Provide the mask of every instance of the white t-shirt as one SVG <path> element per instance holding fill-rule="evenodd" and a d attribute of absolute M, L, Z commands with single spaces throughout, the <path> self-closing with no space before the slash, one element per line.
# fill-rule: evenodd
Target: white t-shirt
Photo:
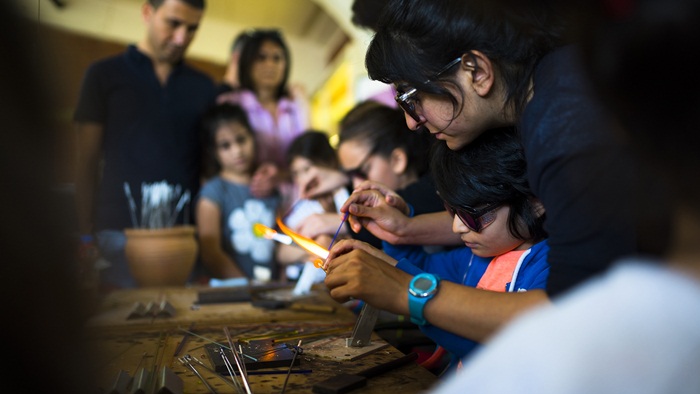
<path fill-rule="evenodd" d="M 592 280 L 546 307 L 538 308 L 514 321 L 470 359 L 469 363 L 435 389 L 433 393 L 553 393 L 609 394 L 632 393 L 639 394 L 700 393 L 700 283 L 663 265 L 652 265 L 648 260 L 623 260 L 605 276 Z"/>

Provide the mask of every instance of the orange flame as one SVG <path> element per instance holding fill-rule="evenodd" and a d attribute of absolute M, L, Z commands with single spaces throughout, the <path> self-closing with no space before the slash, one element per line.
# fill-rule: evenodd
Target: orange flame
<path fill-rule="evenodd" d="M 317 259 L 314 263 L 315 267 L 320 267 L 323 265 L 323 261 L 327 258 L 329 254 L 329 250 L 325 248 L 318 244 L 313 240 L 296 233 L 286 226 L 278 216 L 276 219 L 277 224 L 283 233 L 291 237 L 297 244 L 308 252 L 319 257 L 321 260 Z"/>

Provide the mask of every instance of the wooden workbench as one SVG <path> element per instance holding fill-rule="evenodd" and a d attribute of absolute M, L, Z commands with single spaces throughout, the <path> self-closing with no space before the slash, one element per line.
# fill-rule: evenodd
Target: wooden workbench
<path fill-rule="evenodd" d="M 133 377 L 142 369 L 153 372 L 168 368 L 183 381 L 185 393 L 206 393 L 211 392 L 192 371 L 178 362 L 177 357 L 189 354 L 211 365 L 205 346 L 212 342 L 227 343 L 223 328 L 227 327 L 234 340 L 247 340 L 261 335 L 276 346 L 284 343 L 295 344 L 301 339 L 304 352 L 298 356 L 300 364 L 288 378 L 286 393 L 310 393 L 314 384 L 342 373 L 354 373 L 398 358 L 404 355 L 374 335 L 371 347 L 356 349 L 338 344 L 350 336 L 356 316 L 330 298 L 323 289 L 315 290 L 313 295 L 299 302 L 316 305 L 326 305 L 335 311 L 311 312 L 286 309 L 269 310 L 253 307 L 250 302 L 237 302 L 200 305 L 196 304 L 199 288 L 151 288 L 120 291 L 110 294 L 88 323 L 88 343 L 95 357 L 94 370 L 89 372 L 95 379 L 96 389 L 109 393 L 121 370 Z M 435 383 L 435 376 L 413 362 L 368 380 L 367 386 L 353 391 L 359 393 L 414 393 L 423 392 Z M 278 374 L 249 375 L 250 387 L 253 393 L 280 393 L 289 367 L 262 370 Z M 146 317 L 127 319 L 136 303 L 160 302 L 166 300 L 174 309 L 173 316 Z M 218 393 L 236 393 L 229 384 L 203 367 L 197 367 L 198 371 Z"/>

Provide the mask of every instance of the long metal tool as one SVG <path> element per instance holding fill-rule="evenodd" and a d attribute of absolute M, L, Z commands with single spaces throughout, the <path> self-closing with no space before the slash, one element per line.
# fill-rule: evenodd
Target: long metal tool
<path fill-rule="evenodd" d="M 302 340 L 299 340 L 297 346 L 294 348 L 292 360 L 286 375 L 283 386 L 280 394 L 284 394 L 286 389 L 287 383 L 293 367 L 297 356 L 301 351 L 301 348 Z"/>
<path fill-rule="evenodd" d="M 238 384 L 235 377 L 236 376 L 233 370 L 233 368 L 225 353 L 225 348 L 220 346 L 219 350 L 223 361 L 232 380 L 233 381 L 238 385 Z M 239 392 L 243 392 L 243 388 L 240 388 Z"/>
<path fill-rule="evenodd" d="M 233 344 L 233 343 L 228 327 L 224 326 L 223 329 L 230 347 L 232 355 L 239 371 L 240 376 L 247 394 L 252 394 L 248 380 L 248 375 L 247 377 L 246 371 L 243 365 L 244 361 L 238 354 L 236 349 Z"/>
<path fill-rule="evenodd" d="M 188 367 L 189 367 L 202 382 L 209 391 L 209 392 L 214 394 L 218 393 L 216 391 L 208 382 L 198 371 L 193 364 L 191 364 L 187 358 L 186 358 L 181 357 L 177 359 L 184 365 Z"/>
<path fill-rule="evenodd" d="M 189 354 L 185 354 L 183 357 L 186 361 L 190 362 L 194 361 L 202 367 L 213 374 L 218 377 L 225 382 L 230 386 L 236 390 L 241 391 L 242 389 L 237 385 L 235 380 L 232 382 L 227 379 L 222 375 L 218 373 L 200 360 L 193 356 Z"/>

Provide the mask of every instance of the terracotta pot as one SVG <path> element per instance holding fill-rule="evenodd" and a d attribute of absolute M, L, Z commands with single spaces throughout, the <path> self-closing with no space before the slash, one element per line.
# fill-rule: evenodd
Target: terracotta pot
<path fill-rule="evenodd" d="M 185 285 L 196 261 L 198 246 L 194 235 L 196 229 L 192 226 L 180 226 L 171 228 L 157 229 L 124 229 L 127 239 L 125 251 L 131 273 L 139 285 L 143 287 L 162 286 L 181 286 Z"/>

